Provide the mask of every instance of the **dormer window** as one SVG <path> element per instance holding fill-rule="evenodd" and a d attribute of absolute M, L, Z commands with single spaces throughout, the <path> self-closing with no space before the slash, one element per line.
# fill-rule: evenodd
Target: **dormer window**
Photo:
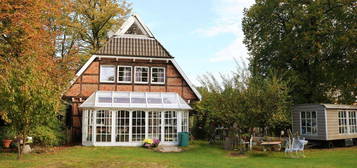
<path fill-rule="evenodd" d="M 136 66 L 135 68 L 135 72 L 134 76 L 135 80 L 135 83 L 148 83 L 149 81 L 149 67 Z"/>
<path fill-rule="evenodd" d="M 118 66 L 118 83 L 131 83 L 132 81 L 132 67 L 130 66 Z"/>
<path fill-rule="evenodd" d="M 163 67 L 152 67 L 151 70 L 151 83 L 154 84 L 164 84 L 165 82 L 165 68 Z"/>
<path fill-rule="evenodd" d="M 113 83 L 114 83 L 115 79 L 115 66 L 111 65 L 101 65 L 100 70 L 100 82 Z"/>

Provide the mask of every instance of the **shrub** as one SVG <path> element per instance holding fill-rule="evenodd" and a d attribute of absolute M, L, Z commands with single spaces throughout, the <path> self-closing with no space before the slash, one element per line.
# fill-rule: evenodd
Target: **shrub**
<path fill-rule="evenodd" d="M 10 128 L 12 127 L 7 126 L 4 126 L 0 127 L 0 140 L 6 139 L 10 139 L 12 140 L 14 139 L 16 135 L 13 129 Z"/>
<path fill-rule="evenodd" d="M 40 126 L 38 127 L 32 131 L 31 135 L 33 138 L 33 143 L 37 145 L 46 146 L 53 146 L 62 144 L 64 141 L 64 135 L 61 131 L 54 129 L 51 128 L 47 126 Z"/>

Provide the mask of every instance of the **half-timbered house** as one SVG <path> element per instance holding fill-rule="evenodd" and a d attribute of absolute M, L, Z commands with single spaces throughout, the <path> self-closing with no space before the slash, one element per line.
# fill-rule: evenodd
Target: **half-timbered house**
<path fill-rule="evenodd" d="M 90 58 L 78 72 L 70 87 L 65 93 L 63 98 L 69 102 L 71 106 L 69 114 L 72 141 L 80 141 L 83 145 L 106 146 L 118 146 L 122 145 L 129 146 L 141 145 L 144 138 L 155 138 L 160 139 L 163 144 L 174 145 L 178 142 L 178 132 L 187 132 L 189 127 L 189 113 L 192 109 L 189 104 L 200 100 L 201 96 L 175 61 L 174 57 L 169 53 L 153 35 L 137 15 L 130 16 L 117 32 L 113 36 L 109 38 L 106 44 Z"/>

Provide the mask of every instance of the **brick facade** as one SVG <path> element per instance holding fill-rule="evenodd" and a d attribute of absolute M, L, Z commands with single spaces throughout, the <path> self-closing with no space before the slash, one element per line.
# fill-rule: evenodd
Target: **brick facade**
<path fill-rule="evenodd" d="M 66 92 L 63 98 L 67 100 L 72 104 L 71 111 L 71 132 L 72 142 L 80 142 L 81 132 L 81 110 L 77 107 L 83 102 L 91 95 L 95 92 L 99 90 L 112 91 L 128 91 L 151 92 L 175 92 L 179 94 L 185 101 L 193 102 L 199 99 L 194 93 L 180 73 L 170 61 L 160 60 L 142 60 L 128 59 L 102 58 L 100 59 L 96 58 L 80 76 L 76 80 L 72 85 Z M 160 67 L 165 67 L 166 71 L 165 80 L 165 84 L 150 84 L 150 82 L 147 84 L 135 84 L 134 81 L 131 83 L 127 83 L 123 84 L 116 81 L 116 79 L 114 83 L 101 83 L 99 79 L 100 69 L 100 65 L 120 65 L 137 66 Z M 149 77 L 151 77 L 151 72 L 149 72 Z M 114 77 L 117 79 L 117 76 Z"/>
<path fill-rule="evenodd" d="M 64 96 L 67 98 L 81 98 L 84 100 L 96 91 L 98 90 L 113 91 L 129 91 L 152 92 L 177 92 L 180 96 L 186 100 L 195 101 L 198 99 L 195 95 L 191 89 L 187 84 L 184 79 L 174 66 L 170 62 L 162 61 L 150 61 L 152 62 L 142 60 L 138 61 L 130 60 L 126 60 L 106 59 L 96 60 L 91 63 L 91 64 L 84 72 L 74 83 L 67 91 Z M 161 67 L 166 67 L 166 75 L 165 84 L 135 84 L 134 82 L 127 84 L 117 83 L 117 80 L 113 83 L 100 83 L 99 80 L 100 69 L 100 65 L 119 65 L 138 66 Z"/>

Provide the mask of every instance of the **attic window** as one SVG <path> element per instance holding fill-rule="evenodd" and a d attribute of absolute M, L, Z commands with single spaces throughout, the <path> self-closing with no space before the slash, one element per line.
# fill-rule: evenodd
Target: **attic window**
<path fill-rule="evenodd" d="M 144 34 L 141 29 L 136 25 L 138 24 L 133 24 L 126 32 L 125 34 L 142 35 L 144 35 Z"/>

